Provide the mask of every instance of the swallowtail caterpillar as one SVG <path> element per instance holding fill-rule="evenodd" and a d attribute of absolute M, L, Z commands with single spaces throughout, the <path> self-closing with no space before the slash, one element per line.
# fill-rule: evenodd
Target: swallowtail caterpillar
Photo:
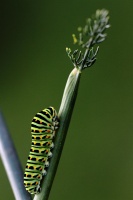
<path fill-rule="evenodd" d="M 53 140 L 57 129 L 58 129 L 59 120 L 56 111 L 52 106 L 41 111 L 35 115 L 31 123 L 31 128 L 32 140 L 31 147 L 26 166 L 24 176 L 24 185 L 27 191 L 32 194 L 36 194 L 40 192 L 41 190 L 40 184 L 43 176 L 46 175 L 49 164 L 50 159 L 52 156 L 52 149 L 54 146 Z"/>

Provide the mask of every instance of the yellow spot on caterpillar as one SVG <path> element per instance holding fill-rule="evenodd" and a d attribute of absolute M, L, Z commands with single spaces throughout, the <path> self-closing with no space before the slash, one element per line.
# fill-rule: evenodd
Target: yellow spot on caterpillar
<path fill-rule="evenodd" d="M 40 134 L 42 131 L 43 130 L 39 130 Z"/>
<path fill-rule="evenodd" d="M 47 153 L 48 153 L 48 150 L 44 151 Z"/>

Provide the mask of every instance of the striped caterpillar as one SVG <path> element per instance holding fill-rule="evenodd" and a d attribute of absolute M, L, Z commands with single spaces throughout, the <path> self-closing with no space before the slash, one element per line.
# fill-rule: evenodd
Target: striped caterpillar
<path fill-rule="evenodd" d="M 57 129 L 58 129 L 59 120 L 56 111 L 52 106 L 41 111 L 35 115 L 31 123 L 31 127 L 32 141 L 31 147 L 26 166 L 24 176 L 24 185 L 27 191 L 32 194 L 36 194 L 40 192 L 41 190 L 40 183 L 42 179 L 43 176 L 46 175 L 48 166 L 49 166 L 49 161 L 52 156 L 52 152 L 51 151 L 54 146 L 53 140 Z"/>

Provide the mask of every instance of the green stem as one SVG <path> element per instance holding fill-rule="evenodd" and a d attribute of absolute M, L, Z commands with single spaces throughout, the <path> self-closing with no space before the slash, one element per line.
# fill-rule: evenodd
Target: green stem
<path fill-rule="evenodd" d="M 7 174 L 9 180 L 16 200 L 30 200 L 32 199 L 30 194 L 25 190 L 23 182 L 23 171 L 17 154 L 12 140 L 8 131 L 3 117 L 1 113 L 0 114 L 0 150 L 1 158 Z M 4 197 L 1 199 L 5 199 Z"/>
<path fill-rule="evenodd" d="M 44 178 L 41 185 L 42 190 L 39 194 L 35 195 L 34 200 L 46 200 L 48 199 L 51 188 L 60 158 L 62 151 L 67 132 L 72 114 L 74 107 L 77 95 L 78 89 L 81 73 L 82 70 L 93 65 L 96 60 L 96 56 L 98 51 L 98 47 L 94 53 L 93 46 L 96 44 L 98 44 L 105 40 L 106 35 L 104 34 L 104 30 L 110 27 L 108 23 L 109 18 L 108 15 L 108 11 L 103 9 L 101 10 L 97 10 L 95 16 L 94 21 L 92 24 L 92 28 L 90 23 L 86 25 L 87 29 L 83 28 L 81 34 L 80 32 L 79 37 L 78 41 L 74 34 L 73 36 L 74 42 L 74 43 L 78 43 L 83 45 L 81 46 L 86 48 L 85 52 L 83 57 L 81 51 L 76 50 L 72 53 L 71 49 L 66 47 L 66 51 L 74 66 L 75 67 L 70 74 L 67 81 L 62 100 L 58 115 L 59 117 L 60 122 L 60 126 L 57 132 L 55 140 L 55 147 L 53 151 L 53 156 L 51 159 L 50 164 L 47 175 Z M 90 35 L 90 39 L 85 43 L 83 41 L 82 35 Z"/>
<path fill-rule="evenodd" d="M 51 159 L 50 164 L 47 175 L 46 176 L 42 182 L 41 189 L 42 187 L 42 192 L 38 193 L 40 194 L 35 195 L 34 200 L 46 200 L 48 199 L 51 188 L 58 165 L 62 151 L 66 136 L 69 125 L 74 107 L 77 95 L 80 78 L 81 73 L 79 69 L 75 68 L 74 68 L 70 74 L 67 81 L 63 96 L 61 104 L 58 115 L 59 117 L 60 122 L 60 126 L 57 133 L 55 140 L 55 147 L 53 151 L 53 156 Z"/>

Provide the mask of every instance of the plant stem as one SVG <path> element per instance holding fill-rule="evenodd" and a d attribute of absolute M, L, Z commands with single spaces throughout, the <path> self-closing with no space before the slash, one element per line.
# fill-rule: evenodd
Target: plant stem
<path fill-rule="evenodd" d="M 77 49 L 72 52 L 70 48 L 66 48 L 66 51 L 75 68 L 73 69 L 68 78 L 64 92 L 61 104 L 58 115 L 60 122 L 60 126 L 56 134 L 56 137 L 54 142 L 55 146 L 55 147 L 53 151 L 53 156 L 51 159 L 50 164 L 47 175 L 43 178 L 41 186 L 42 190 L 40 193 L 35 195 L 34 200 L 48 200 L 49 195 L 56 172 L 62 151 L 66 136 L 69 125 L 74 107 L 77 95 L 78 89 L 81 73 L 82 70 L 93 65 L 96 60 L 97 53 L 98 51 L 98 46 L 97 48 L 95 52 L 94 53 L 93 46 L 96 44 L 98 44 L 105 40 L 106 34 L 104 34 L 105 29 L 109 28 L 110 26 L 108 23 L 109 18 L 108 15 L 108 11 L 103 9 L 101 10 L 97 10 L 93 21 L 95 22 L 91 23 L 90 18 L 85 27 L 86 28 L 81 28 L 81 31 L 79 35 L 79 39 L 77 39 L 75 35 L 73 35 L 74 43 L 78 43 L 77 42 L 85 48 L 85 51 L 83 55 L 82 52 Z M 90 36 L 90 38 L 84 44 L 82 35 Z"/>
<path fill-rule="evenodd" d="M 53 156 L 51 159 L 50 164 L 47 175 L 46 176 L 42 182 L 42 192 L 36 195 L 35 194 L 34 200 L 47 200 L 51 189 L 54 178 L 58 165 L 62 151 L 64 143 L 69 125 L 71 118 L 77 95 L 80 78 L 81 73 L 79 69 L 75 68 L 74 68 L 70 74 L 67 81 L 60 107 L 58 115 L 59 117 L 60 122 L 60 126 L 57 132 L 57 134 L 55 140 L 55 147 L 53 151 Z"/>
<path fill-rule="evenodd" d="M 2 113 L 0 113 L 0 153 L 3 163 L 4 166 L 11 186 L 16 200 L 30 200 L 32 199 L 30 194 L 25 190 L 23 183 L 23 171 L 14 146 L 13 142 L 9 133 L 6 126 Z"/>

